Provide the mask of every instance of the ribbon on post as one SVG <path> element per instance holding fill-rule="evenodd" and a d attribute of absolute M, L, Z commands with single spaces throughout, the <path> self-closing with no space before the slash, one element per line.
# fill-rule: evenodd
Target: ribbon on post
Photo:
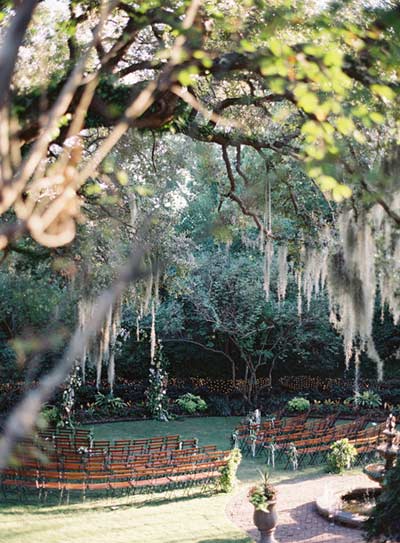
<path fill-rule="evenodd" d="M 266 448 L 268 452 L 267 461 L 267 465 L 271 465 L 274 470 L 275 468 L 275 454 L 276 448 L 277 448 L 275 443 L 272 442 L 266 446 Z"/>
<path fill-rule="evenodd" d="M 290 443 L 288 450 L 288 454 L 290 462 L 291 462 L 292 468 L 295 472 L 298 468 L 298 452 L 294 444 L 295 443 Z"/>

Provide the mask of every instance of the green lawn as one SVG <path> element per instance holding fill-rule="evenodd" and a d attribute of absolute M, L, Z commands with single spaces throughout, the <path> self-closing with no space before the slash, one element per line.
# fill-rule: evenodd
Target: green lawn
<path fill-rule="evenodd" d="M 170 434 L 180 434 L 183 438 L 198 437 L 200 445 L 215 444 L 221 450 L 230 449 L 230 437 L 234 428 L 240 421 L 242 417 L 200 417 L 171 421 L 167 423 L 153 420 L 128 422 L 121 422 L 105 424 L 99 424 L 91 426 L 95 439 L 108 439 L 113 440 L 117 439 L 140 438 Z M 259 477 L 259 470 L 265 468 L 265 456 L 253 459 L 249 457 L 243 459 L 238 471 L 238 478 L 243 482 L 251 482 Z M 275 481 L 294 476 L 293 472 L 280 470 L 276 470 L 273 475 Z M 309 473 L 320 472 L 321 467 L 308 469 Z"/>
<path fill-rule="evenodd" d="M 190 543 L 250 543 L 250 539 L 233 526 L 224 514 L 230 495 L 213 495 L 187 498 L 177 496 L 173 501 L 167 501 L 160 496 L 144 501 L 142 497 L 129 497 L 89 499 L 84 503 L 79 501 L 68 506 L 9 503 L 0 502 L 0 543 Z M 220 448 L 229 448 L 229 435 L 239 419 L 235 417 L 194 418 L 164 423 L 153 421 L 126 422 L 94 425 L 94 434 L 97 439 L 119 439 L 179 433 L 184 437 L 198 437 L 200 445 L 215 444 Z M 258 468 L 265 466 L 265 459 L 252 459 L 244 458 L 238 474 L 243 485 L 258 477 Z M 274 482 L 289 477 L 304 476 L 305 470 L 298 472 L 274 471 Z M 306 471 L 311 476 L 317 476 L 322 468 L 314 468 Z"/>
<path fill-rule="evenodd" d="M 151 543 L 190 543 L 194 542 L 221 543 L 235 542 L 240 543 L 249 543 L 250 539 L 233 526 L 225 516 L 224 512 L 228 497 L 223 495 L 161 503 L 134 504 L 126 498 L 82 503 L 59 507 L 2 505 L 0 511 L 0 543 Z"/>

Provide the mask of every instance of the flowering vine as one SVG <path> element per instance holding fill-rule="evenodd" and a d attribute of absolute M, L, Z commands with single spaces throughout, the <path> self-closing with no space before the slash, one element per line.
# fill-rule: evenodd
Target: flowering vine
<path fill-rule="evenodd" d="M 168 399 L 166 394 L 167 390 L 168 375 L 165 369 L 165 361 L 162 352 L 162 345 L 160 341 L 157 341 L 157 346 L 151 359 L 149 374 L 149 384 L 146 393 L 146 405 L 152 417 L 159 420 L 168 421 L 167 403 Z"/>

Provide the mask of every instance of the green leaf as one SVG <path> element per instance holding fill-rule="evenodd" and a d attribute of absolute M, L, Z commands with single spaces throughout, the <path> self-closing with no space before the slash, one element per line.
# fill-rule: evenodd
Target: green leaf
<path fill-rule="evenodd" d="M 129 180 L 128 175 L 125 171 L 121 170 L 118 170 L 116 174 L 116 177 L 119 183 L 124 186 L 127 185 Z"/>
<path fill-rule="evenodd" d="M 320 166 L 317 166 L 313 165 L 308 168 L 308 175 L 313 178 L 315 178 L 321 175 L 322 174 L 322 170 Z"/>
<path fill-rule="evenodd" d="M 341 66 L 342 64 L 343 54 L 340 50 L 336 49 L 334 50 L 329 51 L 325 54 L 323 59 L 326 66 Z"/>
<path fill-rule="evenodd" d="M 184 86 L 189 86 L 193 84 L 194 78 L 199 72 L 199 70 L 197 66 L 188 66 L 188 67 L 180 71 L 178 75 L 178 81 Z"/>
<path fill-rule="evenodd" d="M 346 199 L 350 198 L 352 194 L 352 190 L 347 186 L 343 184 L 337 184 L 332 190 L 332 198 L 337 202 L 341 202 L 345 199 Z"/>
<path fill-rule="evenodd" d="M 318 107 L 319 103 L 316 94 L 309 92 L 307 92 L 307 93 L 301 96 L 301 97 L 298 101 L 298 106 L 308 113 L 312 113 Z"/>
<path fill-rule="evenodd" d="M 363 144 L 366 143 L 366 138 L 363 133 L 358 130 L 355 130 L 353 133 L 353 137 L 359 144 Z"/>
<path fill-rule="evenodd" d="M 268 42 L 268 46 L 271 51 L 274 55 L 278 57 L 282 55 L 283 50 L 282 45 L 282 41 L 274 37 L 271 37 Z"/>
<path fill-rule="evenodd" d="M 101 193 L 101 187 L 96 183 L 94 183 L 90 185 L 84 188 L 87 195 L 93 195 Z"/>
<path fill-rule="evenodd" d="M 284 94 L 286 87 L 286 83 L 285 79 L 277 78 L 272 80 L 269 83 L 270 88 L 273 93 L 280 94 Z"/>
<path fill-rule="evenodd" d="M 338 184 L 336 180 L 331 176 L 325 175 L 321 175 L 321 176 L 317 178 L 317 182 L 323 192 L 327 192 L 333 190 L 337 187 Z"/>
<path fill-rule="evenodd" d="M 136 185 L 134 189 L 139 195 L 144 197 L 146 196 L 150 196 L 154 194 L 154 189 L 151 187 L 150 187 L 143 185 Z"/>
<path fill-rule="evenodd" d="M 314 144 L 306 146 L 305 149 L 305 153 L 310 157 L 318 161 L 324 159 L 326 153 L 326 149 L 325 146 L 319 145 L 315 145 L 315 142 Z"/>
<path fill-rule="evenodd" d="M 108 158 L 107 158 L 103 161 L 102 166 L 102 168 L 104 173 L 112 173 L 114 170 L 114 162 L 112 159 Z"/>
<path fill-rule="evenodd" d="M 395 97 L 396 96 L 394 91 L 389 87 L 385 85 L 376 84 L 372 84 L 371 87 L 372 92 L 380 97 L 389 101 L 392 101 Z"/>
<path fill-rule="evenodd" d="M 364 104 L 360 104 L 353 108 L 352 109 L 352 114 L 357 117 L 361 118 L 365 117 L 369 115 L 368 107 Z"/>
<path fill-rule="evenodd" d="M 303 82 L 296 84 L 293 90 L 293 93 L 298 100 L 303 96 L 307 94 L 308 92 L 308 85 L 305 83 L 301 83 Z"/>
<path fill-rule="evenodd" d="M 381 113 L 374 111 L 369 114 L 369 116 L 372 121 L 377 124 L 381 124 L 385 121 L 385 117 Z"/>
<path fill-rule="evenodd" d="M 325 50 L 325 48 L 321 46 L 312 44 L 307 44 L 303 49 L 306 54 L 311 56 L 320 58 L 324 56 Z"/>
<path fill-rule="evenodd" d="M 276 75 L 277 73 L 277 68 L 275 59 L 266 58 L 262 58 L 259 63 L 260 69 L 261 74 L 265 76 Z"/>
<path fill-rule="evenodd" d="M 310 135 L 317 137 L 321 134 L 321 127 L 316 121 L 312 121 L 310 120 L 303 124 L 301 130 L 303 134 Z"/>
<path fill-rule="evenodd" d="M 339 132 L 343 134 L 344 135 L 349 135 L 353 132 L 355 128 L 353 120 L 349 118 L 345 117 L 338 117 L 336 120 L 336 126 Z"/>
<path fill-rule="evenodd" d="M 249 41 L 245 39 L 243 39 L 240 41 L 240 45 L 243 51 L 252 53 L 256 51 L 256 48 L 254 44 Z"/>

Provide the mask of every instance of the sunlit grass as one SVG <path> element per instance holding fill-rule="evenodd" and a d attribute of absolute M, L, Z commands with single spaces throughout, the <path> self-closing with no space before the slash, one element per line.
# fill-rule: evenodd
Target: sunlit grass
<path fill-rule="evenodd" d="M 2 505 L 0 509 L 0 541 L 6 543 L 151 543 L 228 542 L 247 543 L 251 540 L 233 526 L 225 516 L 224 511 L 229 497 L 225 495 L 214 495 L 189 499 L 176 499 L 172 501 L 158 502 L 159 496 L 154 497 L 155 502 L 143 501 L 126 497 L 91 501 L 64 506 L 53 507 L 43 506 Z"/>

